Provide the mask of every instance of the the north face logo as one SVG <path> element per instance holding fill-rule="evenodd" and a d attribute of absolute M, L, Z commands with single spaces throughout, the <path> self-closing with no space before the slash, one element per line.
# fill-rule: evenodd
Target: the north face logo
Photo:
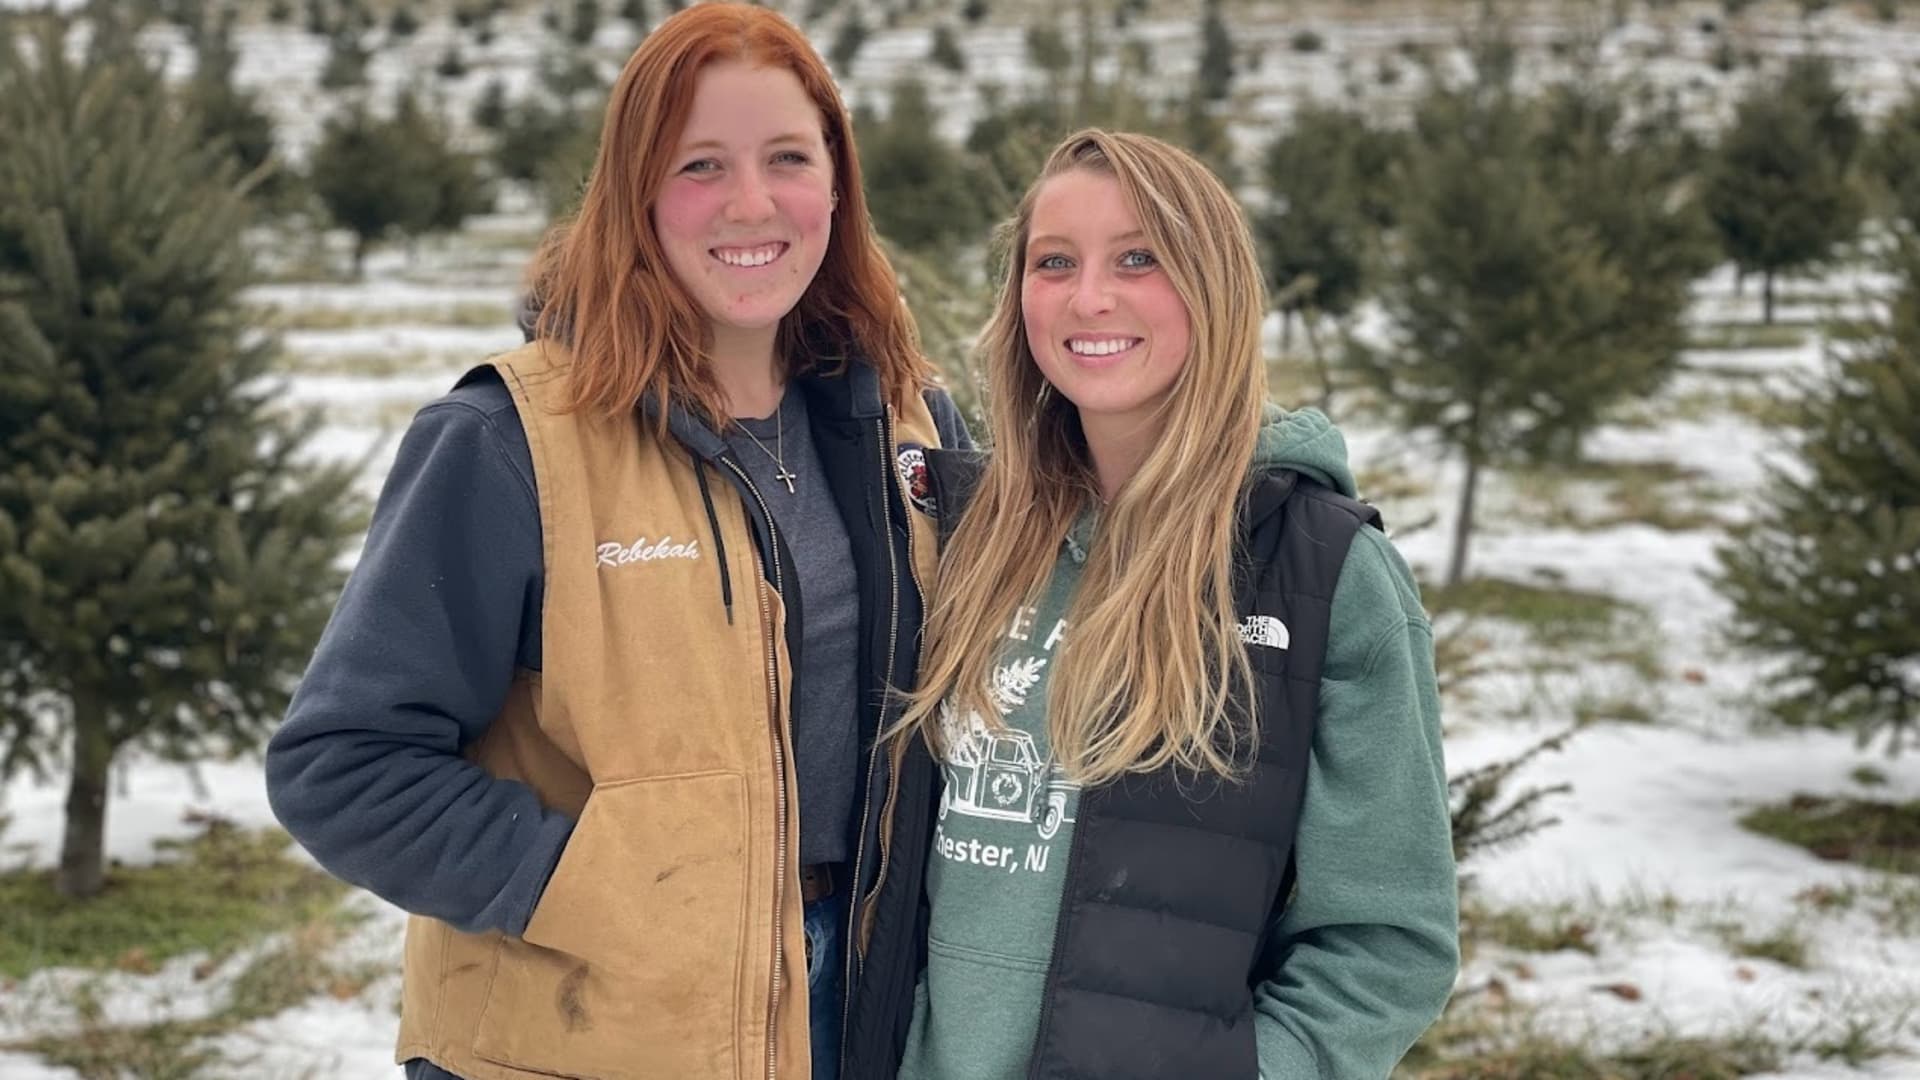
<path fill-rule="evenodd" d="M 1285 624 L 1277 618 L 1269 615 L 1253 615 L 1246 618 L 1238 627 L 1243 643 L 1284 650 L 1290 645 L 1290 634 Z"/>

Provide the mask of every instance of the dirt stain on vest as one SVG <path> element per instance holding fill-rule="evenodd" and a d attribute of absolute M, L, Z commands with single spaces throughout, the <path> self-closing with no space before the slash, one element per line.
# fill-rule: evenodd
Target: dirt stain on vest
<path fill-rule="evenodd" d="M 583 964 L 570 971 L 560 982 L 556 996 L 557 1009 L 564 1028 L 569 1033 L 582 1033 L 592 1030 L 592 1023 L 582 998 L 582 991 L 589 972 L 589 967 Z"/>

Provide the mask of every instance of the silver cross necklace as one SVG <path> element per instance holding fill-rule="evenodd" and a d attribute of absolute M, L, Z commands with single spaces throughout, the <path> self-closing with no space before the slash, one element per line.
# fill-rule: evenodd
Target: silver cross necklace
<path fill-rule="evenodd" d="M 795 493 L 794 481 L 798 476 L 786 467 L 783 457 L 784 417 L 778 408 L 775 413 L 776 429 L 776 450 L 768 450 L 760 439 L 743 423 L 739 425 L 741 429 L 777 466 L 775 479 L 785 484 L 790 495 Z"/>

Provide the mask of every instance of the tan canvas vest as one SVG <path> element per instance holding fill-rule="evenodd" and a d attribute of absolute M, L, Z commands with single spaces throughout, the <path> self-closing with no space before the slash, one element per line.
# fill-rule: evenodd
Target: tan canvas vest
<path fill-rule="evenodd" d="M 736 599 L 731 625 L 722 606 L 717 557 L 691 454 L 630 418 L 617 421 L 559 411 L 567 379 L 564 352 L 532 344 L 493 360 L 513 394 L 535 463 L 545 562 L 542 671 L 518 673 L 502 711 L 467 756 L 493 775 L 519 780 L 579 822 L 523 936 L 464 934 L 439 921 L 414 916 L 407 932 L 398 1061 L 422 1056 L 468 1080 L 564 1076 L 600 1080 L 805 1080 L 810 1071 L 797 819 L 786 693 L 790 682 L 779 595 L 764 582 L 750 523 L 731 483 L 707 474 Z M 916 394 L 897 421 L 897 441 L 938 446 L 933 419 Z M 930 518 L 908 510 L 918 580 L 931 582 L 937 557 Z"/>

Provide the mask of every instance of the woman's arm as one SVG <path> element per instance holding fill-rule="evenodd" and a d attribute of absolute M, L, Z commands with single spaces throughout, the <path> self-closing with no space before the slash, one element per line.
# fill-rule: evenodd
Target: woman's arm
<path fill-rule="evenodd" d="M 479 377 L 418 413 L 404 438 L 377 505 L 365 547 L 265 759 L 271 807 L 289 831 L 328 871 L 409 911 L 441 919 L 463 930 L 521 933 L 573 827 L 567 816 L 544 809 L 529 787 L 493 777 L 460 756 L 498 714 L 517 667 L 538 666 L 543 558 L 530 455 L 510 396 L 497 377 Z"/>
<path fill-rule="evenodd" d="M 1430 628 L 1405 562 L 1376 529 L 1360 530 L 1336 587 L 1305 796 L 1295 846 L 1298 888 L 1278 920 L 1261 970 L 1270 973 L 1254 992 L 1260 1069 L 1265 1080 L 1385 1078 L 1415 1040 L 1437 1018 L 1449 997 L 1458 968 L 1458 905 Z"/>

